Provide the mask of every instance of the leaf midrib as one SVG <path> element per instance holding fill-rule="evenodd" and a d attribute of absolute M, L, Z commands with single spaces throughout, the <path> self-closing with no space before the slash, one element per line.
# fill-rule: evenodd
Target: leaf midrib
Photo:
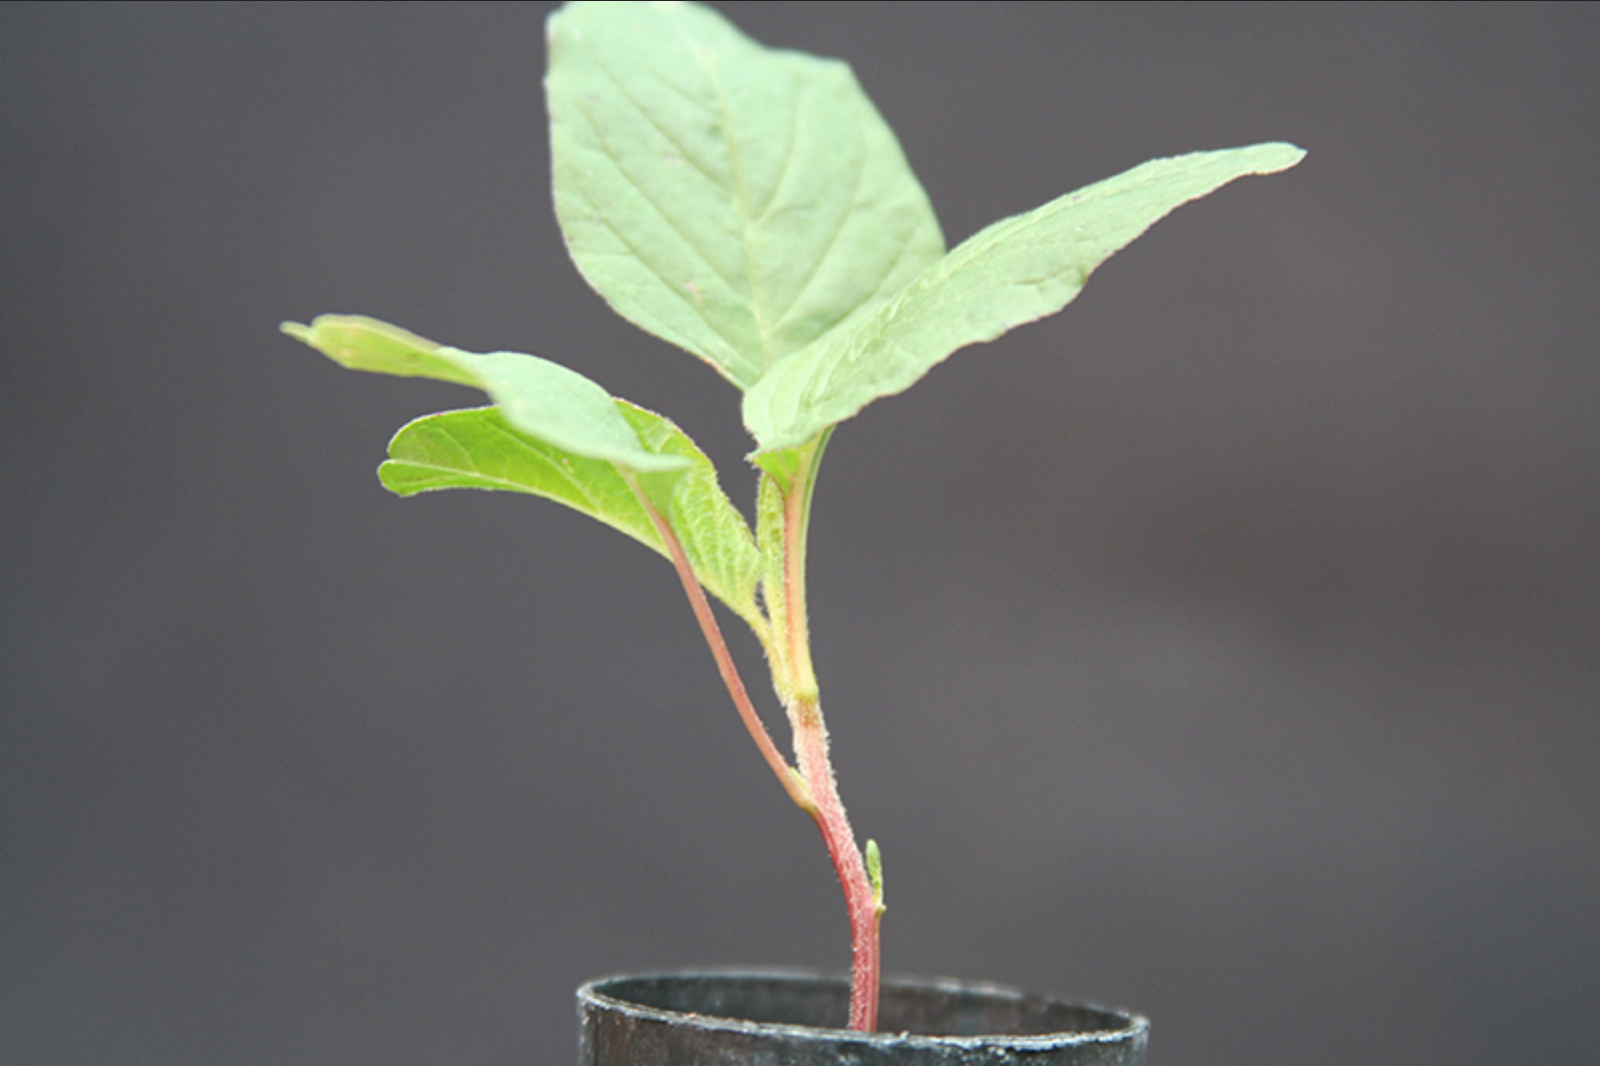
<path fill-rule="evenodd" d="M 764 298 L 752 240 L 751 224 L 747 209 L 747 178 L 732 119 L 732 112 L 723 81 L 714 64 L 709 64 L 698 50 L 691 47 L 690 52 L 713 84 L 721 111 L 721 126 L 727 146 L 734 187 L 734 198 L 740 219 L 741 241 L 750 289 L 751 311 L 757 326 L 760 348 L 761 374 L 765 373 L 773 364 L 770 329 L 766 319 Z M 784 170 L 787 174 L 793 150 L 785 152 Z M 791 130 L 798 123 L 798 110 L 791 117 Z M 679 31 L 680 40 L 684 35 Z M 794 144 L 791 136 L 790 147 Z"/>

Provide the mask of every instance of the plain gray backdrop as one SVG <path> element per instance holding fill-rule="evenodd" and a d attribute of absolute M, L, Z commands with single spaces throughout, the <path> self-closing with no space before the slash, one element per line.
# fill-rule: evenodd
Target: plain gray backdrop
<path fill-rule="evenodd" d="M 816 651 L 846 802 L 886 854 L 888 966 L 1124 1004 L 1153 1016 L 1152 1066 L 1589 1064 L 1600 1041 L 1600 388 L 1596 173 L 1600 171 L 1600 9 L 1588 4 L 832 4 L 719 4 L 759 40 L 847 58 L 900 135 L 951 239 L 1154 156 L 1284 138 L 1311 152 L 1294 172 L 1242 181 L 1177 213 L 1104 267 L 1065 314 L 957 357 L 837 432 L 818 489 L 811 568 Z M 275 330 L 327 310 L 372 314 L 464 348 L 534 350 L 676 419 L 719 460 L 736 501 L 751 495 L 735 394 L 706 368 L 616 320 L 569 266 L 551 210 L 541 91 L 543 3 L 7 4 L 0 6 L 0 764 L 0 1061 L 21 1064 L 552 1064 L 572 1061 L 572 987 L 611 970 L 749 963 L 845 967 L 844 908 L 813 827 L 787 803 L 739 728 L 668 566 L 628 540 L 543 500 L 465 492 L 395 499 L 371 475 L 391 431 L 418 413 L 478 402 L 462 389 L 345 373 Z M 741 643 L 753 689 L 766 691 L 754 647 Z"/>

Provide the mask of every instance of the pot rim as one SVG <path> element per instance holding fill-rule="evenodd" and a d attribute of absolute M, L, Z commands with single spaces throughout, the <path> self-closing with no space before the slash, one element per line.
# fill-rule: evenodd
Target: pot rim
<path fill-rule="evenodd" d="M 1002 1046 L 1024 1050 L 1045 1050 L 1079 1045 L 1124 1043 L 1148 1037 L 1149 1021 L 1145 1016 L 1122 1009 L 1026 993 L 1012 986 L 982 981 L 965 981 L 953 978 L 898 975 L 883 978 L 883 989 L 921 990 L 978 995 L 1024 1002 L 1040 1002 L 1093 1011 L 1124 1023 L 1117 1028 L 1033 1034 L 936 1035 L 888 1031 L 866 1032 L 789 1023 L 770 1023 L 655 1007 L 625 999 L 602 990 L 617 983 L 685 979 L 777 980 L 813 984 L 839 984 L 848 988 L 849 975 L 796 968 L 714 967 L 613 974 L 584 982 L 576 991 L 580 1004 L 590 1004 L 665 1023 L 693 1019 L 696 1025 L 709 1030 L 750 1034 L 781 1034 L 843 1044 L 957 1048 Z"/>

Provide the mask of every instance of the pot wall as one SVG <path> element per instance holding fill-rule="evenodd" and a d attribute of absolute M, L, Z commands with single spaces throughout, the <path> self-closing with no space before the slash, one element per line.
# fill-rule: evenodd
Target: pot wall
<path fill-rule="evenodd" d="M 1030 996 L 1001 986 L 901 980 L 885 981 L 880 1006 L 880 1032 L 869 1034 L 844 1029 L 850 992 L 847 980 L 808 974 L 780 973 L 696 973 L 612 977 L 588 983 L 579 989 L 580 1066 L 973 1066 L 1142 1066 L 1148 1035 L 1148 1020 L 1139 1015 Z"/>

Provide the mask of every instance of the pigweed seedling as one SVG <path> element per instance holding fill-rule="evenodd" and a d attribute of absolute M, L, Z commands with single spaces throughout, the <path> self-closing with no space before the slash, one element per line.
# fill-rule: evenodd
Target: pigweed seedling
<path fill-rule="evenodd" d="M 804 549 L 818 467 L 833 429 L 875 400 L 902 391 L 955 351 L 1062 309 L 1098 265 L 1170 211 L 1241 176 L 1281 171 L 1300 161 L 1302 150 L 1281 142 L 1158 159 L 990 226 L 947 253 L 933 212 L 892 133 L 842 62 L 760 47 L 709 8 L 689 3 L 575 2 L 550 17 L 547 88 L 557 216 L 578 270 L 620 316 L 702 359 L 740 391 L 757 484 L 754 531 L 724 493 L 710 460 L 670 420 L 620 399 L 571 369 L 532 355 L 461 352 L 368 318 L 327 315 L 282 329 L 351 369 L 439 379 L 483 390 L 494 405 L 425 415 L 400 429 L 377 473 L 385 487 L 402 496 L 438 489 L 471 488 L 531 493 L 569 505 L 633 537 L 671 560 L 741 719 L 784 790 L 819 826 L 846 897 L 853 943 L 852 1028 L 875 1029 L 883 890 L 876 845 L 858 848 L 835 784 L 808 637 Z M 793 765 L 775 744 L 752 703 L 718 627 L 707 592 L 750 626 L 762 646 L 793 736 Z"/>

